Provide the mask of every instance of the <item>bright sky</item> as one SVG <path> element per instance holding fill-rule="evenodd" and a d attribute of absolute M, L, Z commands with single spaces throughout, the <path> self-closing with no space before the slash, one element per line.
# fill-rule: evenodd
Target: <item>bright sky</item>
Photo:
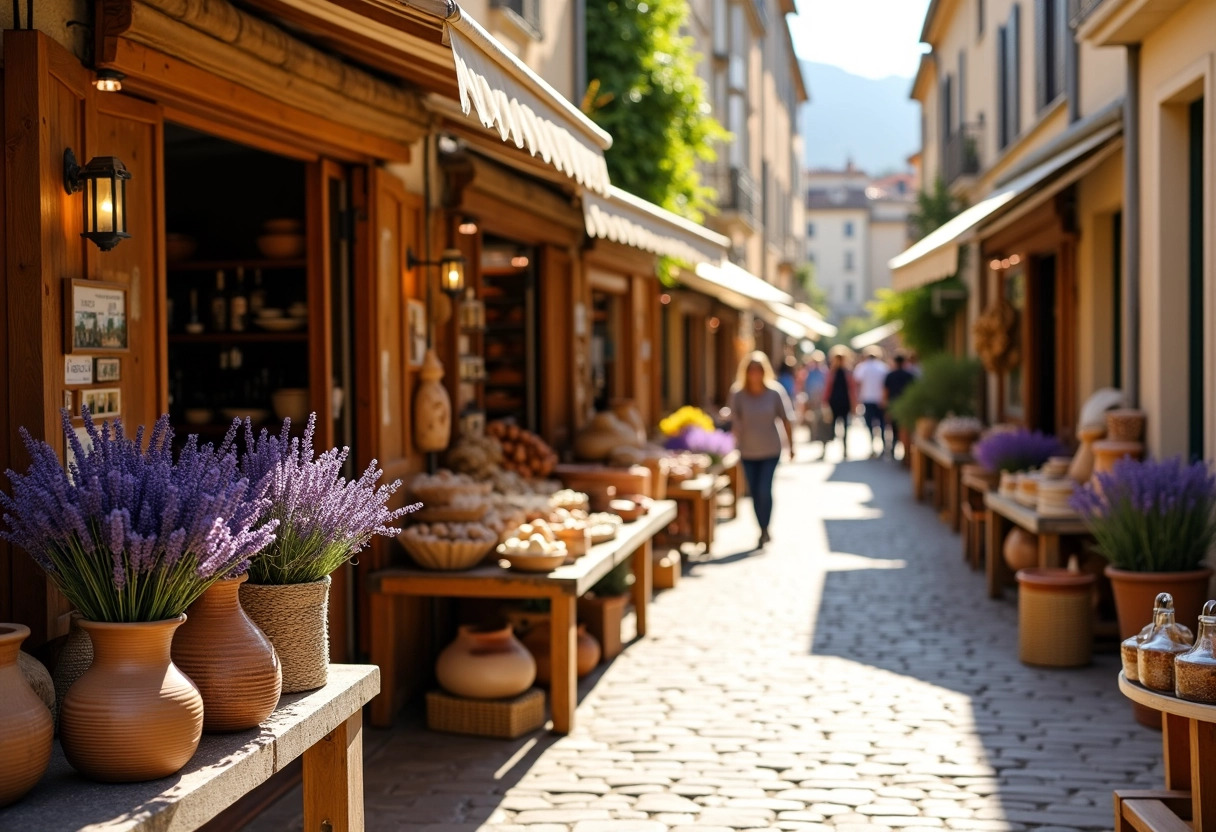
<path fill-rule="evenodd" d="M 894 75 L 911 78 L 915 74 L 921 53 L 919 35 L 929 0 L 798 0 L 799 15 L 790 19 L 796 49 L 801 59 L 834 65 L 854 74 L 876 79 Z"/>

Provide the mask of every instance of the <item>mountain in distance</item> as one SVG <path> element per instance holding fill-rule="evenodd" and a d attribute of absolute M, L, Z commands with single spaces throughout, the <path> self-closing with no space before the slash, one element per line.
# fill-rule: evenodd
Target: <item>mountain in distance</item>
<path fill-rule="evenodd" d="M 805 165 L 809 168 L 843 169 L 849 158 L 860 169 L 874 176 L 907 169 L 907 157 L 920 148 L 920 107 L 908 97 L 913 79 L 894 76 L 876 80 L 852 74 L 832 65 L 803 61 L 802 66 L 811 101 L 800 109 L 799 120 L 804 146 Z"/>

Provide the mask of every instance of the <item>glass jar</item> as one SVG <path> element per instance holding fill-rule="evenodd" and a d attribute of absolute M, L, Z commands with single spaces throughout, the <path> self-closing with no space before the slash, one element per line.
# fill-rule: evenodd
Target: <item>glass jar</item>
<path fill-rule="evenodd" d="M 1172 596 L 1168 593 L 1160 593 L 1156 598 L 1152 631 L 1140 643 L 1138 651 L 1138 682 L 1150 689 L 1171 693 L 1175 690 L 1174 660 L 1178 654 L 1188 651 L 1194 640 L 1191 631 L 1183 625 L 1176 623 Z"/>
<path fill-rule="evenodd" d="M 1216 705 L 1216 601 L 1210 600 L 1205 603 L 1199 622 L 1198 632 L 1193 648 L 1189 651 L 1178 656 L 1175 661 L 1175 690 L 1178 697 L 1192 701 Z"/>
<path fill-rule="evenodd" d="M 1154 624 L 1149 623 L 1138 633 L 1122 641 L 1120 650 L 1124 674 L 1129 681 L 1138 681 L 1138 660 L 1139 646 L 1151 632 Z"/>

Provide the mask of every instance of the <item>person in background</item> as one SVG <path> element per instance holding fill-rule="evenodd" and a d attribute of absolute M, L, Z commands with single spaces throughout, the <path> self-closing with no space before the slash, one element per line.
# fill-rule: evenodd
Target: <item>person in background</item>
<path fill-rule="evenodd" d="M 907 354 L 905 368 L 914 378 L 918 379 L 922 376 L 922 372 L 917 353 L 911 349 Z"/>
<path fill-rule="evenodd" d="M 796 360 L 792 357 L 787 357 L 782 364 L 777 380 L 785 390 L 787 397 L 791 402 L 794 400 L 796 392 L 797 373 L 798 369 Z"/>
<path fill-rule="evenodd" d="M 792 426 L 793 414 L 789 398 L 784 389 L 777 381 L 766 355 L 758 351 L 753 353 L 741 363 L 731 398 L 732 428 L 760 531 L 759 548 L 763 548 L 771 539 L 769 528 L 773 509 L 772 487 L 776 469 L 784 450 L 792 462 L 794 455 Z"/>
<path fill-rule="evenodd" d="M 826 404 L 824 394 L 827 382 L 827 374 L 825 366 L 826 357 L 822 351 L 816 350 L 807 358 L 802 388 L 803 410 L 803 420 L 810 430 L 810 441 L 821 443 L 820 459 L 826 452 L 826 447 L 829 440 L 829 424 L 824 412 Z"/>
<path fill-rule="evenodd" d="M 907 361 L 906 356 L 901 353 L 897 353 L 894 359 L 894 369 L 888 373 L 884 382 L 884 393 L 883 406 L 885 411 L 889 413 L 890 407 L 905 391 L 909 385 L 915 382 L 916 378 L 906 367 Z M 898 441 L 902 447 L 902 455 L 906 458 L 908 450 L 900 435 L 899 425 L 895 419 L 888 419 L 891 430 L 891 458 L 895 459 L 895 446 Z"/>
<path fill-rule="evenodd" d="M 855 381 L 847 366 L 846 360 L 849 354 L 848 348 L 839 345 L 831 350 L 829 366 L 824 393 L 824 400 L 831 411 L 832 427 L 832 435 L 836 435 L 837 425 L 841 426 L 840 436 L 842 441 L 842 459 L 848 459 L 848 450 L 847 437 L 849 422 L 857 397 Z"/>
<path fill-rule="evenodd" d="M 883 455 L 886 451 L 885 414 L 883 403 L 885 394 L 884 385 L 888 370 L 880 347 L 869 347 L 865 351 L 863 360 L 853 371 L 863 409 L 863 417 L 870 439 L 870 459 Z M 873 447 L 875 431 L 881 441 L 881 451 L 876 454 Z"/>

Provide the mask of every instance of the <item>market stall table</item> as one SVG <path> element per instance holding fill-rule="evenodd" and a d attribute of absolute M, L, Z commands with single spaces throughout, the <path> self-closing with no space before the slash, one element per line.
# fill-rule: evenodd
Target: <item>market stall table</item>
<path fill-rule="evenodd" d="M 933 477 L 935 484 L 935 506 L 942 514 L 944 519 L 953 531 L 958 532 L 960 528 L 960 480 L 962 467 L 974 461 L 970 454 L 958 454 L 951 451 L 933 439 L 918 437 L 914 443 L 922 459 L 920 465 L 925 466 L 924 458 L 935 465 Z"/>
<path fill-rule="evenodd" d="M 639 638 L 647 633 L 648 604 L 652 593 L 652 537 L 676 518 L 676 503 L 669 500 L 653 502 L 649 513 L 634 522 L 622 525 L 615 539 L 592 547 L 584 557 L 547 573 L 529 573 L 505 569 L 494 563 L 459 572 L 443 572 L 409 568 L 389 568 L 370 575 L 371 614 L 373 633 L 371 658 L 384 672 L 383 693 L 372 703 L 371 716 L 373 725 L 390 726 L 401 693 L 396 685 L 399 638 L 403 637 L 396 626 L 392 595 L 412 596 L 515 599 L 548 598 L 551 606 L 551 647 L 552 663 L 551 702 L 553 730 L 564 735 L 573 729 L 577 692 L 575 667 L 576 601 L 616 566 L 630 558 L 635 579 L 632 589 Z"/>
<path fill-rule="evenodd" d="M 1119 676 L 1119 690 L 1136 704 L 1161 712 L 1163 756 L 1165 767 L 1165 791 L 1123 790 L 1115 792 L 1115 831 L 1123 832 L 1216 832 L 1216 706 L 1191 702 L 1150 690 L 1130 680 L 1121 672 Z"/>
<path fill-rule="evenodd" d="M 198 829 L 297 758 L 303 756 L 304 829 L 355 832 L 363 831 L 362 708 L 380 689 L 380 670 L 374 665 L 330 665 L 328 685 L 312 692 L 284 695 L 275 711 L 259 729 L 230 734 L 204 734 L 196 754 L 180 773 L 164 779 L 140 783 L 106 784 L 85 780 L 69 766 L 57 741 L 48 771 L 32 792 L 15 804 L 0 810 L 0 829 L 57 832 L 104 829 L 108 832 L 182 832 Z"/>
<path fill-rule="evenodd" d="M 990 479 L 965 469 L 960 479 L 961 492 L 960 499 L 962 518 L 963 558 L 974 569 L 979 569 L 984 562 L 985 535 L 990 513 L 985 505 L 984 496 L 992 490 Z"/>
<path fill-rule="evenodd" d="M 1003 557 L 1003 541 L 1011 526 L 1016 525 L 1038 538 L 1038 567 L 1061 567 L 1061 537 L 1066 536 L 1081 536 L 1089 533 L 1080 517 L 1052 517 L 1041 515 L 1036 511 L 996 492 L 989 492 L 984 496 L 985 505 L 989 512 L 985 558 L 988 593 L 991 598 L 1001 598 L 1004 584 L 1011 577 Z"/>
<path fill-rule="evenodd" d="M 729 496 L 729 502 L 721 505 L 729 509 L 726 519 L 733 519 L 737 518 L 739 502 L 744 496 L 744 481 L 742 473 L 741 454 L 737 449 L 722 457 L 721 462 L 714 464 L 709 471 L 726 477 L 726 487 L 720 492 Z"/>

